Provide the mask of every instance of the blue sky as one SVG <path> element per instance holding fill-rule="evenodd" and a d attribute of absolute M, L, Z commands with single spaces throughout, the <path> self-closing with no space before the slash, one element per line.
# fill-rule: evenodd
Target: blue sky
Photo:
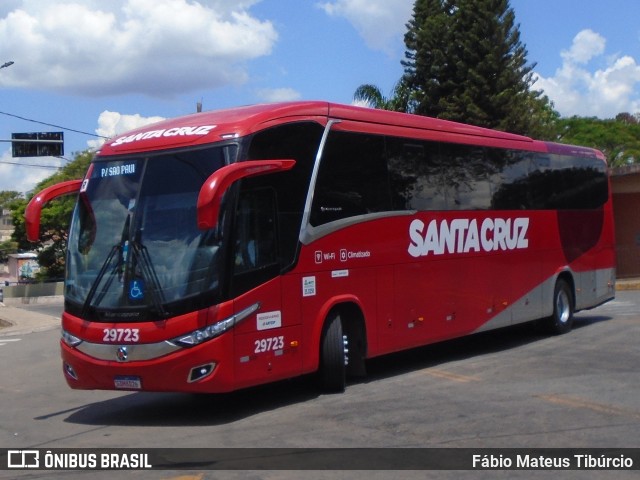
<path fill-rule="evenodd" d="M 412 11 L 412 0 L 163 0 L 2 0 L 0 7 L 0 63 L 16 62 L 0 71 L 0 138 L 9 139 L 12 132 L 58 131 L 54 128 L 24 120 L 8 114 L 108 137 L 154 120 L 193 113 L 199 100 L 205 110 L 270 101 L 304 99 L 351 103 L 354 90 L 363 83 L 372 83 L 388 94 L 402 74 L 403 36 Z M 530 64 L 536 62 L 537 87 L 545 91 L 561 114 L 610 118 L 621 112 L 640 113 L 640 2 L 630 0 L 511 0 Z M 10 143 L 0 143 L 0 190 L 27 191 L 64 161 L 55 158 L 11 159 Z M 65 130 L 65 156 L 99 145 L 99 138 Z"/>

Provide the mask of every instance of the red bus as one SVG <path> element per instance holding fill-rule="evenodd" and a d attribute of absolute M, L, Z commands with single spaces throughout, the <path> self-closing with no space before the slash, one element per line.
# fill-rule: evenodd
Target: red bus
<path fill-rule="evenodd" d="M 40 210 L 50 198 L 76 192 L 78 196 L 68 241 L 61 347 L 64 375 L 71 388 L 198 392 L 223 392 L 316 372 L 327 391 L 343 391 L 346 376 L 364 374 L 365 359 L 474 333 L 540 319 L 555 334 L 570 331 L 575 311 L 592 308 L 615 297 L 614 228 L 607 165 L 603 154 L 593 149 L 536 141 L 522 136 L 424 117 L 322 102 L 296 102 L 243 107 L 191 115 L 154 124 L 109 140 L 95 156 L 84 179 L 52 186 L 34 197 L 25 213 L 29 237 L 38 238 Z"/>

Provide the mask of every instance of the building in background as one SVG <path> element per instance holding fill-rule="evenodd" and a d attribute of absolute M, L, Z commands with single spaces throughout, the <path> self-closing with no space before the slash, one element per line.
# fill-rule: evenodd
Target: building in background
<path fill-rule="evenodd" d="M 10 209 L 0 209 L 0 244 L 10 240 L 14 229 L 11 213 Z M 9 274 L 8 267 L 8 263 L 0 261 L 0 280 L 4 281 L 8 279 Z"/>
<path fill-rule="evenodd" d="M 4 242 L 10 240 L 14 229 L 11 212 L 9 209 L 0 209 L 0 242 Z"/>
<path fill-rule="evenodd" d="M 640 165 L 630 165 L 612 169 L 611 173 L 616 241 L 617 267 L 617 278 L 640 277 Z"/>
<path fill-rule="evenodd" d="M 37 253 L 18 253 L 8 255 L 8 273 L 9 275 L 8 282 L 29 282 L 35 280 L 35 275 L 39 272 L 40 267 L 37 261 Z"/>

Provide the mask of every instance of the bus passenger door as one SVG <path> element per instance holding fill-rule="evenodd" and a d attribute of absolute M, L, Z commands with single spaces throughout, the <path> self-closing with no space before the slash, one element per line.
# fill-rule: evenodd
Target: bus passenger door
<path fill-rule="evenodd" d="M 235 364 L 236 382 L 239 387 L 258 384 L 298 375 L 301 370 L 301 356 L 297 347 L 300 336 L 299 307 L 283 304 L 283 292 L 278 249 L 278 235 L 275 192 L 268 187 L 241 192 L 234 221 L 234 249 L 231 293 L 235 300 L 235 313 L 238 314 L 253 305 L 259 305 L 256 312 L 240 322 L 235 329 Z"/>

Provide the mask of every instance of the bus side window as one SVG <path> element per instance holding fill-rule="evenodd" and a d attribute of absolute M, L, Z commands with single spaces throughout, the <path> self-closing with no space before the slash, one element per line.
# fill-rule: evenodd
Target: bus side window
<path fill-rule="evenodd" d="M 491 205 L 491 184 L 489 178 L 492 168 L 491 164 L 487 162 L 483 148 L 473 146 L 441 143 L 440 152 L 446 163 L 445 167 L 442 171 L 447 210 L 470 210 L 489 209 Z"/>
<path fill-rule="evenodd" d="M 532 153 L 523 151 L 487 148 L 487 157 L 490 170 L 492 189 L 491 208 L 499 210 L 522 210 L 535 208 L 539 199 L 535 196 L 537 178 L 535 174 Z"/>
<path fill-rule="evenodd" d="M 278 251 L 280 255 L 279 261 L 281 269 L 291 268 L 296 263 L 298 240 L 313 166 L 324 128 L 315 122 L 301 122 L 276 126 L 256 133 L 251 140 L 247 158 L 251 160 L 270 159 L 293 159 L 297 162 L 293 170 L 245 179 L 242 183 L 248 188 L 272 187 L 276 191 L 278 212 Z"/>
<path fill-rule="evenodd" d="M 551 155 L 538 155 L 535 160 L 538 168 L 536 173 L 540 179 L 537 191 L 543 201 L 540 202 L 540 208 L 551 209 L 595 209 L 603 205 L 608 200 L 608 184 L 606 167 L 604 163 L 594 158 L 576 157 L 564 155 L 551 154 Z"/>
<path fill-rule="evenodd" d="M 233 289 L 236 295 L 252 288 L 277 275 L 279 271 L 278 258 L 276 218 L 276 204 L 274 191 L 269 187 L 241 192 L 236 213 L 235 221 L 233 267 L 234 274 Z"/>
<path fill-rule="evenodd" d="M 329 136 L 323 155 L 317 180 L 313 206 L 312 206 L 310 223 L 315 226 L 350 217 L 392 210 L 390 189 L 384 149 L 384 138 L 380 136 L 361 134 L 350 132 L 332 132 Z"/>
<path fill-rule="evenodd" d="M 434 142 L 392 137 L 388 137 L 386 146 L 393 205 L 393 210 L 416 210 L 420 211 L 435 210 L 443 210 L 447 209 L 444 179 L 448 166 L 440 153 L 440 146 Z"/>

